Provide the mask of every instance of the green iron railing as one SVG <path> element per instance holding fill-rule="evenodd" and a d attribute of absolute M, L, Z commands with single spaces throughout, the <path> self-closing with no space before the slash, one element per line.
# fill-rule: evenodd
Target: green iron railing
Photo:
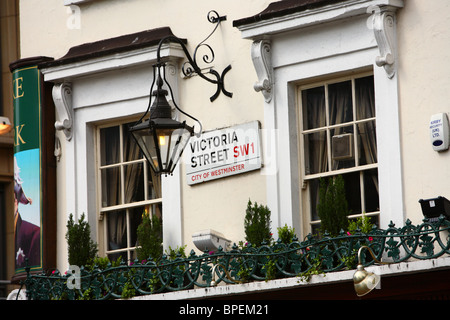
<path fill-rule="evenodd" d="M 159 261 L 135 261 L 130 264 L 122 263 L 116 266 L 108 265 L 104 270 L 96 266 L 89 271 L 81 267 L 78 274 L 60 274 L 57 269 L 48 274 L 31 274 L 27 269 L 27 277 L 24 283 L 28 299 L 38 300 L 61 299 L 94 299 L 99 300 L 112 299 L 213 286 L 220 282 L 231 284 L 250 281 L 303 276 L 319 270 L 324 273 L 342 270 L 356 267 L 358 249 L 363 245 L 371 248 L 376 259 L 390 260 L 395 263 L 411 259 L 423 260 L 437 258 L 449 253 L 450 242 L 449 238 L 450 222 L 442 216 L 434 221 L 425 219 L 422 224 L 415 226 L 408 220 L 403 227 L 397 228 L 392 222 L 386 230 L 375 228 L 365 235 L 359 231 L 351 235 L 343 232 L 337 237 L 324 236 L 319 239 L 309 234 L 303 242 L 295 238 L 289 245 L 278 241 L 258 247 L 248 245 L 239 247 L 235 244 L 230 251 L 219 250 L 216 252 L 197 255 L 192 251 L 188 257 L 179 257 L 171 259 L 164 255 Z M 373 264 L 374 260 L 363 254 L 362 258 L 365 266 Z"/>

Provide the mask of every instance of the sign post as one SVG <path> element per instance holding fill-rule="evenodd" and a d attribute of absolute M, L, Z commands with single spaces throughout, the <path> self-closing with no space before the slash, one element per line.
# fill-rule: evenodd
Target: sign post
<path fill-rule="evenodd" d="M 189 143 L 185 150 L 185 159 L 187 174 L 187 181 L 188 185 L 192 185 L 208 181 L 256 170 L 262 168 L 261 153 L 260 130 L 260 124 L 257 120 L 252 122 L 246 123 L 226 128 L 205 132 L 199 137 L 192 137 Z"/>

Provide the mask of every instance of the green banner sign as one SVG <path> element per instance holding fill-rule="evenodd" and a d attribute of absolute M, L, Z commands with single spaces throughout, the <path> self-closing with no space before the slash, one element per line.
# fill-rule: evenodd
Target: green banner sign
<path fill-rule="evenodd" d="M 14 188 L 15 204 L 14 208 L 15 234 L 15 265 L 16 274 L 23 272 L 26 264 L 33 270 L 42 269 L 42 234 L 41 230 L 42 224 L 41 159 L 41 118 L 40 73 L 36 65 L 15 70 L 12 75 L 14 115 Z"/>
<path fill-rule="evenodd" d="M 15 135 L 14 144 L 14 153 L 32 149 L 40 149 L 40 75 L 37 67 L 30 67 L 16 70 L 13 74 L 13 90 L 14 112 Z"/>

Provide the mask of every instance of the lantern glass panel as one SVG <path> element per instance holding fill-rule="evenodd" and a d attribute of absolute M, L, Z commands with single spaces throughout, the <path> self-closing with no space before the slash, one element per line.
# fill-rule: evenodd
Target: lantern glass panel
<path fill-rule="evenodd" d="M 185 146 L 191 136 L 191 132 L 185 127 L 174 129 L 162 129 L 156 130 L 159 144 L 159 148 L 161 157 L 162 171 L 165 172 L 171 172 L 177 163 L 181 156 Z"/>
<path fill-rule="evenodd" d="M 170 128 L 167 123 L 163 124 L 157 124 L 149 125 L 149 123 L 145 122 L 134 127 L 131 131 L 137 143 L 143 152 L 150 164 L 153 170 L 157 173 L 171 173 L 179 160 L 186 145 L 193 131 L 193 129 L 185 124 L 173 121 Z"/>
<path fill-rule="evenodd" d="M 147 159 L 150 165 L 155 172 L 160 172 L 158 157 L 159 157 L 157 146 L 155 143 L 155 139 L 154 132 L 148 129 L 137 130 L 132 132 L 134 138 Z"/>

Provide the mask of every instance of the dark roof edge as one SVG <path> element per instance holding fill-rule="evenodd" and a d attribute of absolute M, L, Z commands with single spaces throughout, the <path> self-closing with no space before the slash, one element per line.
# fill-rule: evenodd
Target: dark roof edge
<path fill-rule="evenodd" d="M 158 45 L 163 38 L 170 36 L 174 36 L 169 26 L 139 32 L 120 36 L 94 42 L 83 44 L 70 48 L 66 55 L 58 59 L 44 63 L 39 66 L 42 68 L 46 68 L 77 62 L 127 51 Z M 183 43 L 187 43 L 187 39 L 180 39 Z"/>
<path fill-rule="evenodd" d="M 41 56 L 38 56 L 34 57 L 30 57 L 16 60 L 10 63 L 9 66 L 10 72 L 14 72 L 16 70 L 21 68 L 33 66 L 37 66 L 39 67 L 42 63 L 46 63 L 50 61 L 54 61 L 52 57 Z"/>
<path fill-rule="evenodd" d="M 280 17 L 299 12 L 313 9 L 325 6 L 331 4 L 349 1 L 347 0 L 283 0 L 271 3 L 267 8 L 258 14 L 249 17 L 236 20 L 233 21 L 233 26 L 238 27 L 267 20 L 274 18 Z"/>

